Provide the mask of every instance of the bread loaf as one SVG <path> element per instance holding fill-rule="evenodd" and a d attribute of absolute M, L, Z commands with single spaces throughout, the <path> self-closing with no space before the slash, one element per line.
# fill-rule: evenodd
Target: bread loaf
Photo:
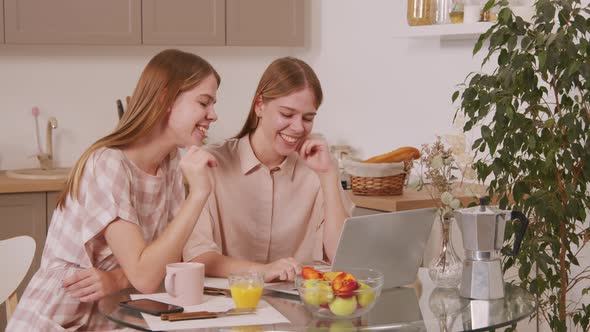
<path fill-rule="evenodd" d="M 420 158 L 420 151 L 413 147 L 402 147 L 388 153 L 376 156 L 368 159 L 363 162 L 370 163 L 388 163 L 408 161 Z"/>

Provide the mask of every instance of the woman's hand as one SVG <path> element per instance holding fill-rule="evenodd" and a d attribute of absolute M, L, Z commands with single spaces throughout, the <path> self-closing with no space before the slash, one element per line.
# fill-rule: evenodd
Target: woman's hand
<path fill-rule="evenodd" d="M 280 259 L 268 264 L 263 265 L 261 271 L 264 272 L 264 276 L 265 282 L 269 282 L 278 280 L 285 281 L 291 281 L 295 279 L 295 275 L 299 273 L 301 269 L 301 264 L 293 258 L 289 257 Z"/>
<path fill-rule="evenodd" d="M 130 286 L 121 268 L 110 271 L 105 271 L 95 268 L 89 268 L 87 269 L 81 270 L 63 280 L 62 285 L 72 298 L 78 298 L 82 302 L 92 302 L 97 301 L 106 296 L 114 293 Z"/>
<path fill-rule="evenodd" d="M 192 193 L 199 193 L 203 196 L 208 196 L 213 189 L 214 185 L 214 178 L 210 168 L 217 166 L 217 162 L 214 156 L 204 149 L 196 146 L 192 146 L 187 149 L 180 162 L 180 167 L 189 185 L 190 191 Z"/>
<path fill-rule="evenodd" d="M 328 144 L 324 139 L 314 136 L 309 136 L 302 144 L 298 151 L 301 158 L 305 161 L 306 165 L 316 172 L 319 176 L 332 172 L 337 173 L 337 167 L 335 162 L 330 155 Z"/>

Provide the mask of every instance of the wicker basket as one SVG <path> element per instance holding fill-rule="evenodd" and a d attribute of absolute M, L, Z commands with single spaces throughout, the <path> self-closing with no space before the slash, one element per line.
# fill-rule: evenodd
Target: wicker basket
<path fill-rule="evenodd" d="M 404 162 L 404 172 L 396 175 L 381 177 L 371 177 L 351 176 L 351 185 L 353 194 L 358 195 L 372 196 L 401 195 L 406 183 L 406 178 L 412 166 L 412 161 Z"/>

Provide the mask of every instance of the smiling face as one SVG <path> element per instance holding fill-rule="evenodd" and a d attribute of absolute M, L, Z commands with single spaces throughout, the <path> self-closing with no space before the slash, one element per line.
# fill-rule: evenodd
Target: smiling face
<path fill-rule="evenodd" d="M 177 98 L 170 109 L 170 113 L 166 130 L 172 138 L 175 144 L 179 146 L 202 145 L 202 141 L 206 136 L 210 124 L 218 119 L 213 106 L 216 102 L 216 94 L 218 87 L 217 81 L 214 75 L 210 75 L 199 84 L 190 90 L 182 92 Z"/>
<path fill-rule="evenodd" d="M 263 145 L 258 150 L 271 155 L 261 156 L 265 159 L 271 159 L 279 157 L 286 157 L 297 149 L 311 132 L 313 127 L 313 123 L 317 110 L 315 106 L 315 97 L 312 91 L 308 87 L 288 95 L 264 102 L 260 98 L 256 104 L 256 113 L 259 118 L 259 123 L 254 135 L 264 139 L 254 139 L 253 141 Z"/>

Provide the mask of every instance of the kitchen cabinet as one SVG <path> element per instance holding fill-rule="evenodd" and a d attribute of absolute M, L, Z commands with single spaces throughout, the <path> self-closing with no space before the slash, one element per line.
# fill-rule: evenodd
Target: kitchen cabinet
<path fill-rule="evenodd" d="M 0 194 L 0 240 L 23 235 L 31 236 L 36 241 L 36 247 L 35 256 L 31 266 L 25 278 L 18 288 L 17 292 L 19 299 L 32 276 L 36 272 L 40 265 L 42 251 L 45 243 L 47 228 L 46 215 L 47 217 L 46 202 L 46 192 L 38 192 L 35 193 Z M 4 331 L 6 324 L 6 312 L 5 305 L 0 306 L 0 330 Z M 18 253 L 13 254 L 18 255 Z"/>
<path fill-rule="evenodd" d="M 206 45 L 225 45 L 225 0 L 142 0 L 142 20 L 143 44 Z"/>
<path fill-rule="evenodd" d="M 60 192 L 47 192 L 46 199 L 46 210 L 47 230 L 49 230 L 49 228 L 53 214 L 54 210 L 55 209 L 57 204 L 57 200 L 60 194 Z"/>
<path fill-rule="evenodd" d="M 150 0 L 142 0 L 143 44 L 217 45 L 240 46 L 303 46 L 303 18 L 304 0 Z"/>
<path fill-rule="evenodd" d="M 5 34 L 5 43 L 10 44 L 121 44 L 127 45 L 141 44 L 141 0 L 103 0 L 99 1 L 87 0 L 4 0 L 5 20 L 4 24 Z"/>
<path fill-rule="evenodd" d="M 7 44 L 62 44 L 151 45 L 270 46 L 303 46 L 304 2 L 309 0 L 103 0 L 99 1 L 87 0 L 0 0 L 0 11 L 4 10 L 4 23 L 0 18 L 0 32 L 4 29 L 5 34 L 0 34 Z"/>
<path fill-rule="evenodd" d="M 4 43 L 4 0 L 0 0 L 0 44 L 3 43 Z"/>
<path fill-rule="evenodd" d="M 304 0 L 226 0 L 226 17 L 227 21 L 226 26 L 226 44 L 233 46 L 303 46 Z"/>

